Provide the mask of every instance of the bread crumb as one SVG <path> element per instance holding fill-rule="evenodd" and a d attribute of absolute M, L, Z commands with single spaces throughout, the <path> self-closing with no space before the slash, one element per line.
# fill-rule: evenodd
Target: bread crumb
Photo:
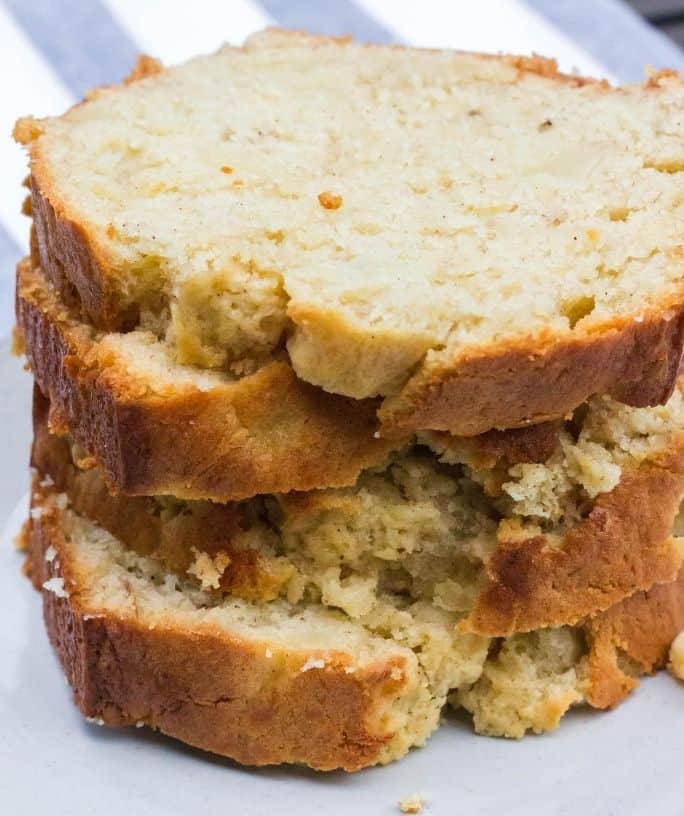
<path fill-rule="evenodd" d="M 684 681 L 684 630 L 675 637 L 670 648 L 668 669 L 673 676 L 678 679 Z"/>
<path fill-rule="evenodd" d="M 55 483 L 51 476 L 48 473 L 39 483 L 40 487 L 45 488 L 49 488 L 54 487 Z"/>
<path fill-rule="evenodd" d="M 343 200 L 342 196 L 328 191 L 323 191 L 318 196 L 318 200 L 322 207 L 329 210 L 337 210 L 342 206 Z"/>
<path fill-rule="evenodd" d="M 60 598 L 69 598 L 69 592 L 65 589 L 63 577 L 53 577 L 43 583 L 42 588 L 53 593 Z"/>
<path fill-rule="evenodd" d="M 57 553 L 54 547 L 51 544 L 45 551 L 44 556 L 44 560 L 50 564 L 55 558 Z"/>
<path fill-rule="evenodd" d="M 352 666 L 346 666 L 344 670 L 345 674 L 352 674 L 356 672 L 356 667 Z"/>
<path fill-rule="evenodd" d="M 304 672 L 308 671 L 312 669 L 323 669 L 325 666 L 325 660 L 321 658 L 315 658 L 310 656 L 302 666 L 300 669 L 300 672 Z"/>
<path fill-rule="evenodd" d="M 146 723 L 142 720 L 140 720 L 135 723 L 135 727 L 138 728 L 144 727 Z"/>
<path fill-rule="evenodd" d="M 105 724 L 104 720 L 102 718 L 98 717 L 97 718 L 93 717 L 86 717 L 86 721 L 92 724 L 94 724 L 100 726 L 104 726 Z"/>
<path fill-rule="evenodd" d="M 17 120 L 12 133 L 14 140 L 20 144 L 26 145 L 41 136 L 43 132 L 43 126 L 38 120 L 28 115 Z"/>
<path fill-rule="evenodd" d="M 124 84 L 130 84 L 163 71 L 163 64 L 157 59 L 145 54 L 140 54 L 135 65 L 130 73 L 124 80 Z"/>
<path fill-rule="evenodd" d="M 85 614 L 82 619 L 85 621 L 102 618 L 104 617 L 104 614 Z"/>
<path fill-rule="evenodd" d="M 424 799 L 423 795 L 417 793 L 399 801 L 398 804 L 399 810 L 403 813 L 412 814 L 416 814 L 422 811 L 424 804 Z"/>
<path fill-rule="evenodd" d="M 22 331 L 16 326 L 14 326 L 11 335 L 11 355 L 18 357 L 23 357 L 25 353 L 25 339 Z"/>
<path fill-rule="evenodd" d="M 225 174 L 230 174 L 233 172 L 233 168 L 227 165 L 224 165 L 220 167 L 221 172 Z"/>
<path fill-rule="evenodd" d="M 188 573 L 199 580 L 203 589 L 216 589 L 220 588 L 220 582 L 224 572 L 231 562 L 230 556 L 224 551 L 217 552 L 213 557 L 208 553 L 200 551 L 196 548 L 192 546 L 191 550 L 195 555 L 195 559 L 188 569 Z"/>
<path fill-rule="evenodd" d="M 265 656 L 267 659 L 271 659 L 273 657 L 273 653 L 271 649 L 270 648 L 266 648 L 265 651 Z"/>
<path fill-rule="evenodd" d="M 42 516 L 44 510 L 40 507 L 35 507 L 30 509 L 30 517 L 34 520 L 39 520 Z"/>

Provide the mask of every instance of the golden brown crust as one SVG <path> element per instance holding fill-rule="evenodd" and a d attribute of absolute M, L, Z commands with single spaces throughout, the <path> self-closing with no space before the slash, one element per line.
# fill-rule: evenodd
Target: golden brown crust
<path fill-rule="evenodd" d="M 269 658 L 259 640 L 246 640 L 210 625 L 190 628 L 172 618 L 150 629 L 144 620 L 127 613 L 102 615 L 88 599 L 88 578 L 73 557 L 56 513 L 45 512 L 40 520 L 31 521 L 29 560 L 31 577 L 37 588 L 54 576 L 62 577 L 71 594 L 59 598 L 54 592 L 43 590 L 44 617 L 48 634 L 72 688 L 75 702 L 84 715 L 114 726 L 132 725 L 141 722 L 196 747 L 251 765 L 302 763 L 321 770 L 340 768 L 352 771 L 381 761 L 381 751 L 393 736 L 382 728 L 382 710 L 405 689 L 400 656 L 348 673 L 343 670 L 350 663 L 344 654 L 326 656 L 325 670 L 301 671 L 306 654 L 274 647 Z M 46 562 L 45 551 L 52 546 L 57 556 Z"/>
<path fill-rule="evenodd" d="M 623 473 L 621 480 L 613 490 L 598 496 L 586 518 L 566 531 L 561 543 L 543 535 L 525 540 L 500 541 L 487 564 L 485 585 L 479 594 L 473 610 L 462 626 L 465 630 L 492 635 L 501 635 L 555 625 L 572 624 L 590 614 L 607 609 L 636 591 L 674 580 L 684 559 L 684 546 L 670 535 L 684 492 L 684 433 L 655 459 Z"/>
<path fill-rule="evenodd" d="M 504 430 L 491 430 L 474 437 L 458 437 L 442 432 L 425 432 L 425 441 L 436 450 L 449 454 L 453 460 L 466 463 L 474 469 L 488 469 L 496 467 L 507 470 L 510 466 L 521 463 L 541 463 L 551 457 L 560 445 L 560 433 L 565 425 L 560 419 L 519 428 Z"/>
<path fill-rule="evenodd" d="M 473 354 L 462 354 L 440 363 L 421 367 L 397 395 L 386 399 L 380 408 L 381 434 L 390 437 L 405 436 L 417 430 L 439 430 L 462 436 L 473 436 L 495 428 L 513 428 L 563 417 L 595 394 L 607 394 L 628 405 L 645 406 L 665 403 L 674 389 L 684 347 L 684 303 L 672 301 L 634 320 L 615 321 L 610 325 L 575 332 L 564 339 L 556 336 L 530 338 L 502 349 L 500 344 Z"/>
<path fill-rule="evenodd" d="M 154 554 L 169 570 L 178 574 L 186 574 L 193 566 L 199 553 L 209 554 L 215 571 L 213 587 L 247 600 L 269 601 L 277 597 L 292 573 L 292 567 L 283 560 L 238 544 L 239 533 L 249 525 L 246 509 L 238 503 L 195 502 L 174 507 L 149 497 L 128 497 L 110 494 L 98 468 L 82 469 L 74 466 L 68 438 L 50 433 L 48 428 L 49 402 L 34 384 L 33 407 L 33 439 L 30 464 L 36 469 L 38 486 L 46 476 L 55 491 L 67 493 L 71 505 L 76 512 L 94 521 L 140 555 Z"/>
<path fill-rule="evenodd" d="M 623 700 L 638 684 L 634 673 L 650 674 L 666 665 L 671 642 L 684 627 L 684 568 L 674 582 L 656 585 L 647 591 L 638 593 L 593 619 L 584 626 L 589 644 L 587 701 L 592 707 L 601 709 L 613 707 Z M 629 674 L 620 663 L 625 663 L 625 657 L 631 665 Z"/>
<path fill-rule="evenodd" d="M 275 361 L 236 382 L 225 382 L 205 391 L 189 385 L 155 394 L 153 384 L 137 380 L 111 352 L 102 352 L 88 327 L 78 323 L 53 295 L 40 274 L 26 260 L 17 267 L 17 323 L 24 336 L 28 360 L 41 390 L 51 399 L 54 427 L 70 431 L 75 441 L 98 460 L 112 489 L 130 495 L 170 494 L 178 497 L 226 501 L 266 493 L 352 484 L 362 469 L 382 462 L 393 443 L 374 438 L 376 404 L 332 396 L 298 380 L 287 363 Z"/>
<path fill-rule="evenodd" d="M 125 331 L 135 327 L 139 319 L 140 304 L 130 303 L 112 272 L 101 249 L 92 242 L 88 232 L 71 219 L 63 207 L 57 203 L 53 206 L 48 192 L 44 193 L 38 186 L 37 178 L 32 175 L 30 181 L 33 223 L 31 242 L 31 248 L 34 265 L 39 265 L 58 292 L 62 300 L 72 308 L 80 310 L 97 327 L 106 331 Z M 41 176 L 41 185 L 49 190 L 48 174 L 46 169 Z"/>

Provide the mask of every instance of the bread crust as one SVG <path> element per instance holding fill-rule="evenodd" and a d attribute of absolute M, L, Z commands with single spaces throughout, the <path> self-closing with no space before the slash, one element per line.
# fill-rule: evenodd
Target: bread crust
<path fill-rule="evenodd" d="M 637 593 L 588 622 L 585 629 L 589 645 L 586 700 L 594 708 L 603 709 L 617 706 L 639 683 L 633 672 L 650 674 L 666 666 L 671 642 L 684 626 L 684 568 L 674 581 L 656 585 L 646 591 Z M 634 669 L 629 673 L 619 664 L 624 656 L 632 662 Z"/>
<path fill-rule="evenodd" d="M 398 394 L 387 398 L 380 407 L 381 433 L 388 437 L 400 437 L 418 430 L 446 431 L 458 436 L 473 436 L 490 430 L 522 427 L 562 417 L 595 394 L 607 394 L 626 404 L 639 407 L 666 403 L 674 389 L 684 349 L 684 301 L 670 298 L 648 313 L 632 318 L 578 328 L 564 336 L 531 337 L 517 343 L 492 345 L 473 354 L 463 353 L 439 363 L 421 366 Z"/>
<path fill-rule="evenodd" d="M 17 268 L 16 322 L 23 335 L 27 357 L 39 387 L 51 399 L 53 429 L 70 432 L 76 442 L 98 461 L 112 490 L 131 495 L 169 494 L 184 498 L 229 501 L 259 494 L 353 484 L 362 469 L 381 463 L 395 443 L 375 437 L 375 404 L 330 395 L 298 380 L 286 362 L 275 361 L 239 381 L 222 383 L 206 391 L 192 385 L 155 391 L 154 383 L 136 379 L 121 361 L 100 349 L 89 326 L 77 322 L 51 291 L 44 278 L 25 259 Z"/>
<path fill-rule="evenodd" d="M 440 430 L 467 437 L 495 429 L 506 429 L 563 417 L 594 394 L 608 394 L 629 405 L 641 406 L 662 404 L 672 392 L 684 348 L 684 290 L 651 306 L 648 313 L 601 322 L 588 319 L 562 333 L 531 337 L 461 352 L 433 364 L 420 346 L 396 351 L 400 356 L 405 355 L 409 369 L 418 367 L 405 384 L 398 384 L 380 406 L 381 433 L 388 438 L 398 439 L 420 430 Z M 36 248 L 42 267 L 66 300 L 77 300 L 90 321 L 104 330 L 125 330 L 137 325 L 139 311 L 149 293 L 131 291 L 130 283 L 120 280 L 105 247 L 83 226 L 83 217 L 71 212 L 54 188 L 48 163 L 35 142 L 40 126 L 38 122 L 21 140 L 30 145 L 32 210 L 37 235 Z M 573 86 L 593 85 L 599 92 L 609 84 L 562 74 L 554 61 L 539 57 L 491 56 L 482 59 L 499 59 L 522 75 L 530 74 Z M 346 40 L 308 36 L 297 32 L 269 31 L 246 43 L 247 50 L 264 41 L 271 47 L 299 40 L 313 47 L 336 42 L 343 48 Z M 346 346 L 342 334 L 352 337 L 353 328 L 336 326 L 326 334 L 324 318 L 316 321 L 322 343 L 330 341 L 330 349 Z M 645 88 L 653 91 L 664 85 L 682 81 L 674 72 L 662 72 L 650 78 Z M 295 323 L 294 341 L 303 332 L 294 308 L 288 310 Z"/>
<path fill-rule="evenodd" d="M 684 544 L 671 536 L 671 529 L 684 495 L 684 433 L 674 439 L 669 449 L 631 470 L 625 469 L 619 482 L 613 490 L 599 495 L 585 518 L 565 532 L 561 543 L 543 535 L 523 540 L 500 540 L 486 567 L 486 580 L 472 611 L 462 625 L 465 631 L 498 636 L 549 626 L 572 624 L 597 611 L 606 610 L 633 593 L 676 578 L 684 558 Z"/>
<path fill-rule="evenodd" d="M 196 502 L 194 513 L 174 515 L 172 521 L 162 517 L 163 504 L 151 497 L 128 497 L 109 493 L 99 468 L 80 469 L 73 464 L 68 438 L 50 433 L 48 427 L 49 403 L 34 384 L 33 407 L 33 436 L 31 464 L 37 474 L 38 484 L 45 479 L 57 491 L 67 494 L 71 507 L 79 514 L 97 523 L 131 549 L 144 556 L 154 554 L 170 571 L 185 575 L 192 567 L 199 553 L 206 553 L 213 560 L 219 557 L 222 569 L 215 573 L 213 587 L 241 598 L 254 601 L 270 601 L 277 597 L 284 584 L 291 576 L 292 569 L 280 559 L 259 552 L 253 548 L 236 546 L 235 540 L 249 523 L 248 513 L 240 503 Z"/>
<path fill-rule="evenodd" d="M 505 430 L 491 430 L 474 437 L 457 437 L 444 432 L 423 432 L 417 438 L 440 455 L 447 455 L 449 461 L 462 462 L 475 469 L 492 469 L 498 466 L 508 468 L 513 465 L 521 463 L 542 463 L 552 456 L 560 447 L 560 434 L 564 427 L 563 420 L 555 420 L 518 428 Z"/>
<path fill-rule="evenodd" d="M 48 175 L 46 167 L 40 174 L 40 187 L 36 175 L 32 174 L 29 181 L 33 224 L 32 235 L 32 253 L 35 265 L 40 265 L 64 302 L 73 307 L 79 307 L 96 328 L 108 331 L 124 331 L 133 328 L 138 322 L 140 304 L 130 303 L 102 247 L 98 246 L 88 232 L 56 202 L 56 197 L 50 197 Z"/>
<path fill-rule="evenodd" d="M 320 770 L 356 770 L 383 760 L 382 749 L 392 737 L 380 725 L 384 708 L 403 691 L 401 658 L 389 659 L 348 674 L 344 654 L 328 655 L 325 670 L 301 672 L 305 654 L 274 648 L 277 661 L 264 655 L 264 644 L 248 641 L 212 626 L 188 628 L 170 615 L 167 622 L 150 627 L 143 617 L 103 612 L 89 603 L 87 576 L 71 553 L 68 542 L 60 526 L 59 511 L 51 509 L 29 522 L 27 573 L 42 592 L 46 630 L 72 689 L 75 703 L 84 715 L 112 726 L 146 724 L 188 744 L 252 765 L 300 762 Z M 636 595 L 582 624 L 587 643 L 583 697 L 592 707 L 614 707 L 639 684 L 634 674 L 650 673 L 666 664 L 670 642 L 684 626 L 684 570 L 675 581 Z M 60 596 L 42 584 L 52 578 L 61 577 L 69 593 Z M 630 659 L 633 669 L 628 675 L 619 664 L 621 655 Z M 45 556 L 50 546 L 55 552 L 48 561 Z"/>
<path fill-rule="evenodd" d="M 393 737 L 382 725 L 382 711 L 405 690 L 404 660 L 398 655 L 346 673 L 350 660 L 344 653 L 326 653 L 326 669 L 301 671 L 309 653 L 282 649 L 272 644 L 270 658 L 265 652 L 269 644 L 247 639 L 210 625 L 190 629 L 169 615 L 168 622 L 150 628 L 144 620 L 125 613 L 103 615 L 88 597 L 88 576 L 73 557 L 55 511 L 48 511 L 30 524 L 28 572 L 36 587 L 59 575 L 70 589 L 67 598 L 43 588 L 44 617 L 48 635 L 71 686 L 75 703 L 84 715 L 112 726 L 144 724 L 191 745 L 253 766 L 298 762 L 320 770 L 342 769 L 353 771 L 382 761 L 382 749 Z M 45 552 L 52 546 L 57 556 L 47 562 Z"/>

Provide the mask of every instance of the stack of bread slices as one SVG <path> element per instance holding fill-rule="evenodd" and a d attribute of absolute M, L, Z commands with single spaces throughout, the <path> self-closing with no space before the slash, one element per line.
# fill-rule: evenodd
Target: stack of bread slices
<path fill-rule="evenodd" d="M 684 82 L 664 71 L 639 86 L 621 87 L 561 74 L 551 60 L 369 46 L 272 30 L 245 43 L 170 69 L 144 57 L 124 85 L 97 89 L 60 118 L 20 120 L 14 133 L 29 151 L 32 247 L 17 269 L 17 341 L 35 377 L 32 506 L 24 537 L 28 573 L 43 596 L 46 628 L 83 714 L 109 725 L 143 725 L 246 764 L 302 763 L 318 769 L 353 769 L 393 760 L 427 741 L 448 705 L 470 711 L 476 732 L 512 738 L 553 729 L 572 705 L 612 708 L 665 660 L 670 642 L 684 626 L 684 542 L 677 537 L 677 516 L 684 489 L 684 398 L 677 379 L 684 338 Z"/>

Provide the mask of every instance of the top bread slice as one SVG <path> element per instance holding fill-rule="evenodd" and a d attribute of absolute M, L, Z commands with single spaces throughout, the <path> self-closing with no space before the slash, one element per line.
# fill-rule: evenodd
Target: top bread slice
<path fill-rule="evenodd" d="M 100 90 L 59 118 L 18 122 L 16 137 L 29 146 L 33 214 L 41 263 L 54 282 L 79 300 L 90 320 L 103 329 L 149 328 L 173 343 L 179 362 L 244 371 L 266 360 L 285 343 L 297 376 L 327 390 L 357 398 L 384 395 L 380 415 L 385 436 L 429 429 L 468 435 L 562 416 L 596 392 L 636 406 L 662 403 L 672 391 L 684 340 L 684 257 L 681 251 L 684 83 L 675 73 L 661 72 L 642 86 L 611 88 L 605 83 L 561 75 L 552 61 L 411 49 L 372 47 L 284 32 L 268 32 L 245 43 L 167 70 L 147 60 L 128 84 Z"/>

